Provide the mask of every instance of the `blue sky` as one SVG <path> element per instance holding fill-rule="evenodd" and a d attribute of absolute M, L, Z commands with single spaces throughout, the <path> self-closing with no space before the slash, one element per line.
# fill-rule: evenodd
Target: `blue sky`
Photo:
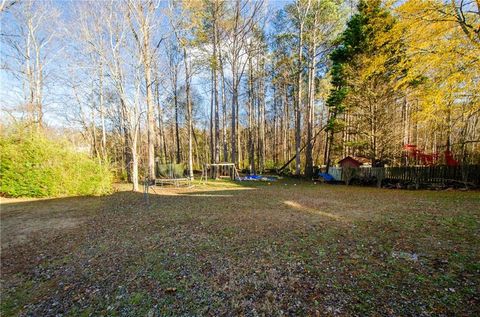
<path fill-rule="evenodd" d="M 0 106 L 2 109 L 11 108 L 22 102 L 22 84 L 20 80 L 10 72 L 6 71 L 3 67 L 0 71 Z M 47 104 L 45 117 L 48 122 L 52 124 L 64 124 L 62 116 L 68 110 L 68 106 L 59 103 L 55 96 L 61 95 L 65 93 L 69 93 L 64 87 L 60 86 L 56 83 L 50 82 L 49 89 L 46 89 L 46 97 Z M 74 6 L 80 3 L 79 1 L 65 0 L 53 0 L 48 2 L 41 0 L 38 4 L 42 5 L 42 1 L 46 4 L 51 4 L 54 8 L 58 10 L 60 15 L 57 21 L 53 21 L 49 26 L 55 25 L 56 22 L 61 22 L 57 25 L 64 23 L 68 25 L 75 21 L 76 17 L 74 11 Z M 204 108 L 209 106 L 209 84 L 205 84 L 205 79 L 208 79 L 208 74 L 199 74 L 194 80 L 193 84 L 197 87 L 198 93 L 202 96 Z M 16 21 L 13 15 L 15 8 L 6 13 L 1 15 L 1 31 L 10 35 L 15 32 Z M 280 9 L 291 1 L 285 0 L 266 0 L 268 14 L 266 18 L 273 18 L 276 11 Z M 11 67 L 13 64 L 12 59 L 7 56 L 12 54 L 3 40 L 0 42 L 1 64 Z M 62 66 L 66 61 L 59 56 L 58 59 L 53 59 L 47 68 L 56 68 L 61 70 Z M 166 5 L 168 1 L 161 1 L 160 6 Z M 269 32 L 269 22 L 265 31 Z M 52 28 L 51 33 L 56 31 Z M 62 39 L 58 39 L 60 44 Z"/>

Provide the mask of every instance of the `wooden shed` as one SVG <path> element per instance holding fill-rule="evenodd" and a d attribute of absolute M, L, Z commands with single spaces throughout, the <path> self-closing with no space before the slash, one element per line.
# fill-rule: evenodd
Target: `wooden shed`
<path fill-rule="evenodd" d="M 364 164 L 359 160 L 350 156 L 347 156 L 338 162 L 339 166 L 343 168 L 359 168 L 359 167 Z"/>

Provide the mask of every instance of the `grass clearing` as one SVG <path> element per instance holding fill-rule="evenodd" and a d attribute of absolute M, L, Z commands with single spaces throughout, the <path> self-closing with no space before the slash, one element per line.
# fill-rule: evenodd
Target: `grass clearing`
<path fill-rule="evenodd" d="M 212 182 L 189 189 L 158 188 L 150 197 L 150 206 L 144 205 L 142 193 L 131 193 L 121 186 L 115 194 L 104 197 L 85 197 L 3 202 L 0 213 L 2 246 L 1 315 L 99 315 L 122 316 L 235 315 L 328 315 L 472 315 L 480 315 L 480 245 L 480 196 L 478 192 L 447 191 L 443 192 L 387 190 L 373 188 L 319 185 L 290 180 L 271 183 L 233 183 L 226 181 Z"/>

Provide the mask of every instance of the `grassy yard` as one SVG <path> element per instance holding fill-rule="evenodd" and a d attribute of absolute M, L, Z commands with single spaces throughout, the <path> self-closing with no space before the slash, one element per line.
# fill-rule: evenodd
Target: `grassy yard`
<path fill-rule="evenodd" d="M 347 316 L 351 315 L 400 316 L 480 316 L 480 192 L 387 190 L 372 188 L 320 185 L 290 181 L 280 181 L 270 184 L 216 182 L 187 189 L 162 189 L 151 195 L 149 207 L 144 204 L 142 194 L 121 190 L 108 197 L 83 197 L 20 201 L 4 199 L 1 208 L 1 316 L 24 315 L 33 316 L 60 315 L 69 316 L 216 316 L 220 315 L 267 316 Z"/>

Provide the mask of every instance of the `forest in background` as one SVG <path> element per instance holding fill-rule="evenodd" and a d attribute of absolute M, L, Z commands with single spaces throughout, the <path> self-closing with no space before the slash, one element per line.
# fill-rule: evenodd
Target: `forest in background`
<path fill-rule="evenodd" d="M 111 165 L 118 178 L 129 179 L 138 190 L 139 177 L 148 175 L 154 179 L 155 160 L 164 163 L 185 163 L 190 177 L 205 163 L 232 162 L 254 174 L 280 167 L 293 158 L 287 169 L 293 174 L 311 177 L 315 166 L 332 165 L 347 155 L 367 158 L 374 164 L 402 165 L 405 145 L 413 144 L 427 153 L 451 152 L 462 164 L 480 164 L 480 18 L 479 1 L 433 0 L 379 1 L 300 0 L 291 2 L 198 0 L 184 1 L 100 1 L 96 2 L 4 1 L 0 5 L 2 30 L 1 35 L 2 139 L 13 125 L 69 136 L 75 139 L 79 151 L 85 151 L 102 164 Z"/>

